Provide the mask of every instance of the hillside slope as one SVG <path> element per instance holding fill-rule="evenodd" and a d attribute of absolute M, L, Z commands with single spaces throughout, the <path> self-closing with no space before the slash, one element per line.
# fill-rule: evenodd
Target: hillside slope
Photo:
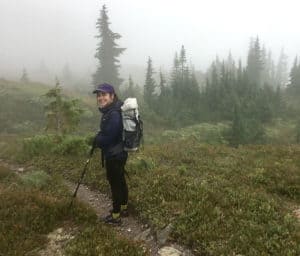
<path fill-rule="evenodd" d="M 31 134 L 38 131 L 42 131 L 45 126 L 45 115 L 44 106 L 47 101 L 46 97 L 44 96 L 51 87 L 44 84 L 31 82 L 27 84 L 13 81 L 8 81 L 0 78 L 0 133 L 26 133 Z M 71 98 L 76 98 L 80 100 L 81 107 L 85 110 L 82 117 L 82 126 L 87 127 L 93 127 L 92 120 L 96 119 L 97 109 L 92 106 L 93 99 L 88 95 L 82 95 L 75 91 L 69 91 L 63 90 L 63 94 Z"/>

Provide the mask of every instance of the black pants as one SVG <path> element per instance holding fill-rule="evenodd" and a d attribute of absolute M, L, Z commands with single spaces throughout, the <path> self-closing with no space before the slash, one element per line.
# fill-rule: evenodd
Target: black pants
<path fill-rule="evenodd" d="M 119 213 L 121 209 L 121 205 L 126 205 L 128 201 L 128 189 L 127 184 L 125 178 L 125 168 L 126 160 L 128 159 L 117 159 L 111 158 L 113 159 L 106 159 L 106 173 L 108 181 L 110 185 L 112 197 L 113 205 L 113 213 Z"/>

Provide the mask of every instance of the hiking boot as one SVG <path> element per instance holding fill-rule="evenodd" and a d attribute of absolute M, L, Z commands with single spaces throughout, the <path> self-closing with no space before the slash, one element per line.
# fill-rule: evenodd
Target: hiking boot
<path fill-rule="evenodd" d="M 129 215 L 128 209 L 128 205 L 126 204 L 121 204 L 121 217 L 128 217 Z"/>
<path fill-rule="evenodd" d="M 123 209 L 125 210 L 121 210 L 120 215 L 120 217 L 128 217 L 129 216 L 129 212 L 128 209 Z M 108 211 L 110 212 L 111 215 L 113 212 L 113 210 Z"/>
<path fill-rule="evenodd" d="M 121 221 L 120 214 L 117 214 L 120 216 L 115 217 L 113 213 L 110 214 L 103 219 L 103 220 L 106 224 L 115 225 L 121 225 Z"/>
<path fill-rule="evenodd" d="M 122 217 L 128 217 L 129 215 L 129 213 L 127 209 L 123 209 L 125 210 L 121 210 L 120 215 Z"/>

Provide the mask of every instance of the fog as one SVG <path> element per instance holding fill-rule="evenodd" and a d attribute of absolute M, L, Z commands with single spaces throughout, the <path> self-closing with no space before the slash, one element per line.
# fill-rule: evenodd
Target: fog
<path fill-rule="evenodd" d="M 54 74 L 59 74 L 66 64 L 79 77 L 89 80 L 91 74 L 95 69 L 97 63 L 94 57 L 97 41 L 95 37 L 97 33 L 95 24 L 103 4 L 107 6 L 112 31 L 121 34 L 122 38 L 118 42 L 121 47 L 128 48 L 120 59 L 122 67 L 122 75 L 128 75 L 133 69 L 140 70 L 146 69 L 146 63 L 148 56 L 152 57 L 155 69 L 161 68 L 168 70 L 172 65 L 174 53 L 180 50 L 181 45 L 185 46 L 188 58 L 193 64 L 196 70 L 205 70 L 216 55 L 225 58 L 230 50 L 235 59 L 240 57 L 245 60 L 250 38 L 258 36 L 267 49 L 271 49 L 276 60 L 283 46 L 291 64 L 296 55 L 300 53 L 300 36 L 298 29 L 299 3 L 295 0 L 275 1 L 243 0 L 212 0 L 208 1 L 178 0 L 154 0 L 150 1 L 132 0 L 128 1 L 120 0 L 101 1 L 94 0 L 0 0 L 0 77 L 21 77 L 22 69 L 26 68 L 29 74 L 36 74 L 40 69 L 45 69 Z"/>

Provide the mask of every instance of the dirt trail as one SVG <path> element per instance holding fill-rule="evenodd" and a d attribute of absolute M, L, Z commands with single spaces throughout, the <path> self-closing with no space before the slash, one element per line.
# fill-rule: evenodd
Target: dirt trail
<path fill-rule="evenodd" d="M 158 255 L 159 246 L 155 241 L 154 237 L 151 233 L 150 229 L 147 226 L 140 223 L 132 217 L 130 216 L 122 219 L 122 225 L 114 227 L 117 232 L 131 239 L 136 240 L 142 240 L 145 244 L 146 248 L 150 249 L 151 255 Z M 111 204 L 111 200 L 104 194 L 94 191 L 90 190 L 87 186 L 81 185 L 77 193 L 77 198 L 82 201 L 91 206 L 96 212 L 99 218 L 107 215 L 112 207 Z M 70 191 L 74 191 L 76 187 L 76 184 L 66 181 L 66 185 L 69 187 Z"/>
<path fill-rule="evenodd" d="M 168 242 L 168 237 L 171 230 L 170 226 L 167 227 L 159 232 L 154 233 L 148 226 L 140 222 L 135 218 L 131 216 L 122 219 L 122 225 L 114 227 L 117 232 L 122 235 L 130 239 L 137 241 L 142 241 L 147 249 L 149 250 L 151 256 L 161 255 L 162 256 L 166 256 L 170 255 L 174 256 L 178 255 L 185 256 L 191 256 L 193 255 L 191 251 L 176 244 Z M 97 191 L 92 191 L 86 185 L 81 185 L 77 193 L 77 198 L 82 201 L 90 205 L 96 212 L 99 217 L 100 218 L 108 214 L 108 210 L 112 208 L 111 201 L 108 196 Z M 70 182 L 66 182 L 66 185 L 71 189 L 69 190 L 74 191 L 76 187 L 76 184 Z"/>

